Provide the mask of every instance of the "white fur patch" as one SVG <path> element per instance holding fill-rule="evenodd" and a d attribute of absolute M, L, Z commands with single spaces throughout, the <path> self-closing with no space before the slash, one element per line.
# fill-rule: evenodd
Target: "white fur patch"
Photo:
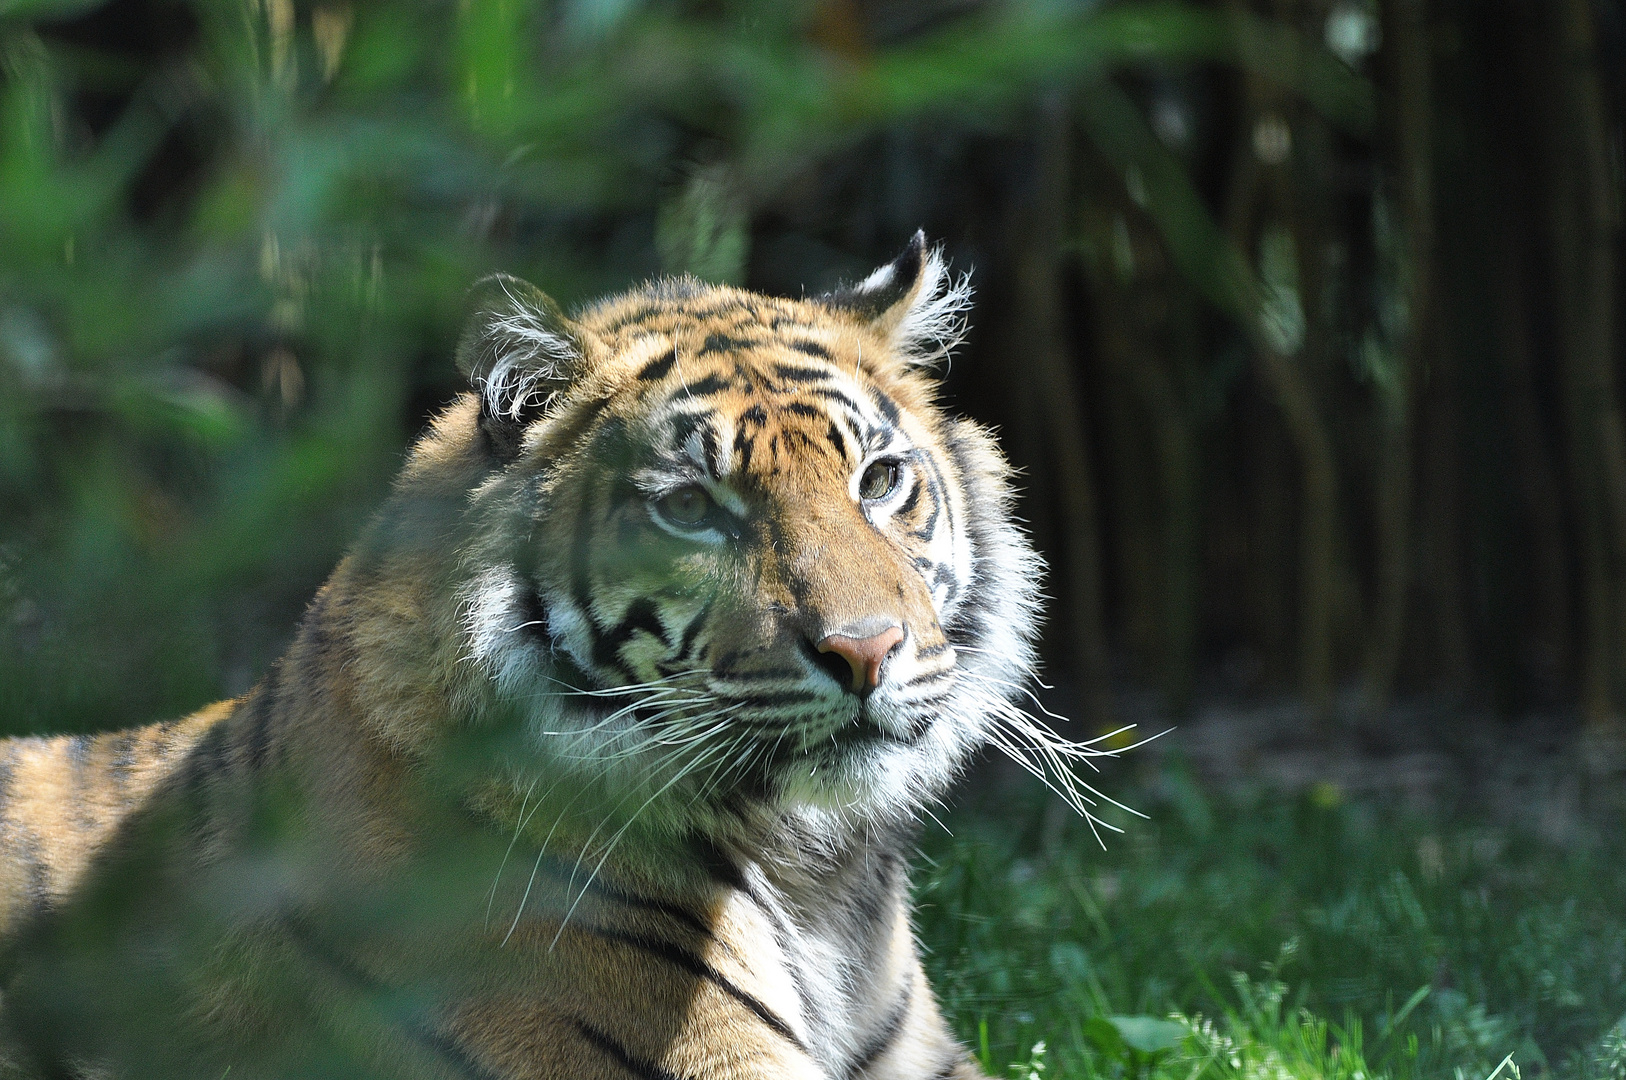
<path fill-rule="evenodd" d="M 940 248 L 932 248 L 925 253 L 920 285 L 915 299 L 893 332 L 893 345 L 914 364 L 929 365 L 947 358 L 964 339 L 968 326 L 967 317 L 973 294 L 969 272 L 953 278 Z M 866 289 L 883 272 L 888 276 L 877 288 L 889 283 L 894 269 L 889 265 L 871 275 L 860 287 Z"/>
<path fill-rule="evenodd" d="M 525 411 L 546 401 L 549 395 L 548 386 L 562 377 L 566 369 L 583 359 L 575 343 L 547 326 L 544 314 L 512 294 L 505 284 L 503 290 L 509 301 L 508 309 L 495 315 L 488 328 L 494 360 L 490 370 L 477 378 L 477 386 L 492 413 L 518 419 Z"/>

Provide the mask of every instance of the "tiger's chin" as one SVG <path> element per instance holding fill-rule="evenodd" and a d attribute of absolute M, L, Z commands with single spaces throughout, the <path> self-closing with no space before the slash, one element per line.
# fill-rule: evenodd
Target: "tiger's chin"
<path fill-rule="evenodd" d="M 973 746 L 949 719 L 926 720 L 908 736 L 899 736 L 878 725 L 856 723 L 834 734 L 828 742 L 777 767 L 772 790 L 785 814 L 814 819 L 832 829 L 864 831 L 878 823 L 903 823 L 919 816 L 925 806 L 939 799 L 961 772 Z"/>

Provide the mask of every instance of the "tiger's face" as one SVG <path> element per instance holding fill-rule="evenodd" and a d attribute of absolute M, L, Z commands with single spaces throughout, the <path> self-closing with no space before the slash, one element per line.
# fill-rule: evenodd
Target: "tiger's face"
<path fill-rule="evenodd" d="M 509 460 L 477 496 L 503 524 L 504 544 L 465 593 L 469 649 L 504 697 L 522 705 L 539 757 L 629 813 L 641 806 L 671 825 L 761 810 L 847 819 L 905 815 L 942 790 L 986 736 L 997 704 L 1026 678 L 1037 560 L 1009 522 L 1004 463 L 981 430 L 940 412 L 918 358 L 924 346 L 951 334 L 965 298 L 921 238 L 854 291 L 798 302 L 685 282 L 652 285 L 567 321 L 516 282 L 465 341 L 464 359 L 484 393 L 481 421 L 493 453 Z"/>

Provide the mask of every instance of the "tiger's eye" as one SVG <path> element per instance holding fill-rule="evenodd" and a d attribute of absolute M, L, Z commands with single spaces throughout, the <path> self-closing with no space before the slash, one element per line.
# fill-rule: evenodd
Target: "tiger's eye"
<path fill-rule="evenodd" d="M 711 501 L 704 489 L 696 485 L 690 485 L 676 489 L 660 499 L 658 505 L 661 512 L 671 522 L 684 527 L 696 527 L 706 520 L 711 508 Z"/>
<path fill-rule="evenodd" d="M 875 500 L 883 498 L 895 490 L 899 482 L 900 470 L 896 462 L 884 461 L 877 461 L 868 466 L 861 477 L 859 485 L 859 495 L 866 500 Z"/>

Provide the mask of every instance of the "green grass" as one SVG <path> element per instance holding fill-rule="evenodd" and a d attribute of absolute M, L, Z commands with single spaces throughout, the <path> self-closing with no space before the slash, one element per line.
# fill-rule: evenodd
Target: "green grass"
<path fill-rule="evenodd" d="M 992 1075 L 1047 1077 L 1292 1078 L 1485 1080 L 1509 1053 L 1524 1076 L 1626 1077 L 1626 950 L 1626 814 L 1596 808 L 1561 842 L 1517 822 L 1490 825 L 1470 810 L 1435 818 L 1405 812 L 1391 799 L 1353 800 L 1327 784 L 1299 796 L 1206 791 L 1177 766 L 1142 766 L 1145 776 L 1109 780 L 1108 791 L 1151 815 L 1145 822 L 1120 815 L 1124 835 L 1107 835 L 1106 850 L 1055 800 L 1027 785 L 986 784 L 927 836 L 918 880 L 919 928 L 933 978 L 954 1025 Z"/>

